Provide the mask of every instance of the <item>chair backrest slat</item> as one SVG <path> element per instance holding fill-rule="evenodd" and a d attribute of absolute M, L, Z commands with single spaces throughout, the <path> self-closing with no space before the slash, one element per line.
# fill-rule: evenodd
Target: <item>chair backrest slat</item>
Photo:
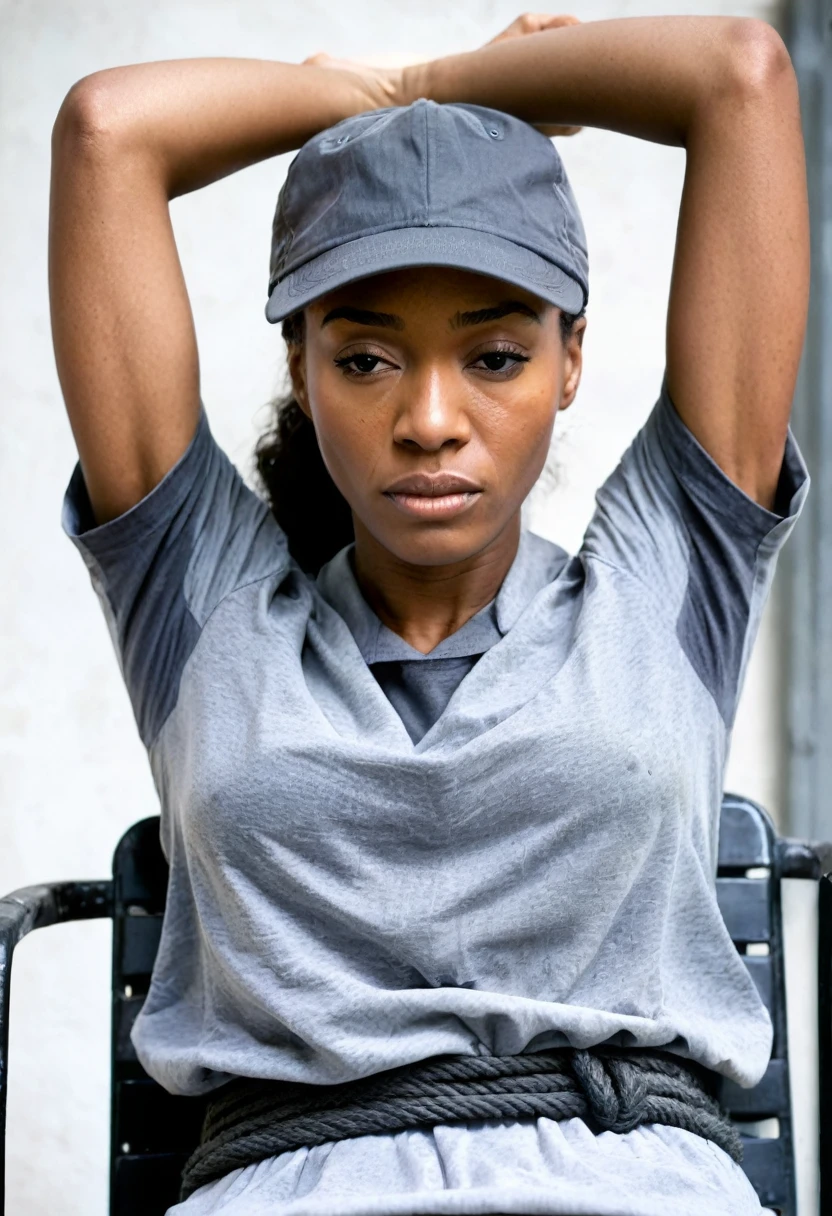
<path fill-rule="evenodd" d="M 783 1137 L 776 1139 L 744 1139 L 744 1155 L 743 1166 L 763 1206 L 778 1212 L 793 1214 L 796 1210 L 794 1203 L 794 1184 L 787 1181 L 793 1177 L 793 1152 L 790 1138 Z"/>
<path fill-rule="evenodd" d="M 756 1121 L 772 1118 L 784 1118 L 790 1115 L 790 1100 L 788 1070 L 786 1060 L 772 1058 L 762 1079 L 753 1089 L 743 1088 L 726 1079 L 721 1086 L 721 1100 L 734 1116 Z"/>
<path fill-rule="evenodd" d="M 745 955 L 743 961 L 753 981 L 764 1004 L 772 1017 L 774 1013 L 774 993 L 775 983 L 773 962 L 770 955 L 761 957 Z"/>
<path fill-rule="evenodd" d="M 116 929 L 120 936 L 121 971 L 125 980 L 150 976 L 157 953 L 161 934 L 162 914 L 147 914 L 137 911 L 137 905 L 130 905 L 131 910 L 118 918 Z"/>
<path fill-rule="evenodd" d="M 769 881 L 736 877 L 717 878 L 717 897 L 720 909 L 732 939 L 736 944 L 759 943 L 769 943 L 771 936 L 771 912 L 769 894 Z"/>

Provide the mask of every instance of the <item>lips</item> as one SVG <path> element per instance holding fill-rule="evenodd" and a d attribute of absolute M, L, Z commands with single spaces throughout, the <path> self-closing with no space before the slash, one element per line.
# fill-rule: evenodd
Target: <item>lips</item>
<path fill-rule="evenodd" d="M 392 504 L 409 516 L 436 521 L 450 518 L 460 514 L 474 505 L 482 493 L 482 487 L 464 475 L 448 472 L 414 473 L 398 479 L 385 490 L 384 494 Z"/>
<path fill-rule="evenodd" d="M 388 494 L 403 494 L 435 497 L 460 493 L 481 492 L 482 487 L 472 480 L 462 475 L 447 471 L 433 473 L 416 473 L 407 475 L 392 483 L 384 492 Z"/>

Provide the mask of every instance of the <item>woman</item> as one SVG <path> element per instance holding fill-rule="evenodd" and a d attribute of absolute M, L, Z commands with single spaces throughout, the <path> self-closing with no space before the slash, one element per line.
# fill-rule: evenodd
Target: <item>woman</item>
<path fill-rule="evenodd" d="M 244 1216 L 370 1213 L 759 1213 L 709 1088 L 719 1073 L 748 1086 L 764 1073 L 770 1047 L 769 1019 L 719 917 L 713 886 L 723 768 L 739 687 L 777 554 L 805 496 L 806 474 L 787 428 L 807 305 L 807 218 L 798 100 L 787 53 L 767 25 L 736 19 L 642 19 L 579 25 L 566 18 L 525 17 L 492 46 L 396 73 L 324 61 L 301 66 L 224 60 L 142 65 L 93 75 L 70 91 L 55 126 L 50 268 L 56 355 L 80 458 L 64 515 L 103 602 L 159 790 L 171 885 L 159 960 L 134 1040 L 144 1066 L 172 1092 L 216 1094 L 176 1213 Z M 577 557 L 520 530 L 520 508 L 545 463 L 556 413 L 572 404 L 580 378 L 588 268 L 580 218 L 553 145 L 528 124 L 595 124 L 688 150 L 668 317 L 666 380 L 653 415 L 605 486 Z M 167 211 L 170 199 L 264 158 L 300 146 L 275 216 L 268 319 L 284 322 L 294 397 L 258 454 L 273 511 L 253 495 L 214 444 L 200 402 L 195 337 Z"/>

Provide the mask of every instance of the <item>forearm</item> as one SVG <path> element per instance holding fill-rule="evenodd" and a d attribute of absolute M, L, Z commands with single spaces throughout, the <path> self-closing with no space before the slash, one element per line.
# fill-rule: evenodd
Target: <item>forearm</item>
<path fill-rule="evenodd" d="M 57 146 L 105 152 L 140 161 L 146 173 L 159 177 L 169 198 L 198 188 L 246 166 L 301 146 L 309 138 L 344 118 L 393 100 L 370 97 L 363 81 L 347 72 L 333 72 L 312 66 L 239 59 L 197 59 L 143 64 L 99 72 L 79 82 L 68 94 L 55 125 L 54 141 Z M 92 157 L 70 157 L 80 165 Z"/>
<path fill-rule="evenodd" d="M 575 25 L 493 43 L 479 50 L 406 69 L 404 89 L 407 98 L 426 95 L 439 102 L 467 102 L 504 110 L 532 122 L 600 127 L 662 143 L 685 145 L 691 127 L 731 100 L 749 76 L 766 74 L 771 58 L 789 59 L 775 32 L 763 23 L 733 18 L 660 17 L 609 20 Z"/>

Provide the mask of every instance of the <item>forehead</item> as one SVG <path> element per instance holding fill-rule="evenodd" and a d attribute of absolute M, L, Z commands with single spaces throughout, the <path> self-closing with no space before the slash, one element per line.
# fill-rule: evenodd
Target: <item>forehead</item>
<path fill-rule="evenodd" d="M 521 301 L 543 318 L 545 313 L 555 311 L 552 307 L 530 292 L 502 280 L 468 271 L 438 266 L 425 266 L 388 272 L 356 281 L 332 292 L 309 306 L 306 311 L 319 320 L 334 308 L 350 307 L 394 314 L 401 316 L 428 306 L 435 312 L 450 316 L 457 312 L 490 307 L 509 299 Z"/>

